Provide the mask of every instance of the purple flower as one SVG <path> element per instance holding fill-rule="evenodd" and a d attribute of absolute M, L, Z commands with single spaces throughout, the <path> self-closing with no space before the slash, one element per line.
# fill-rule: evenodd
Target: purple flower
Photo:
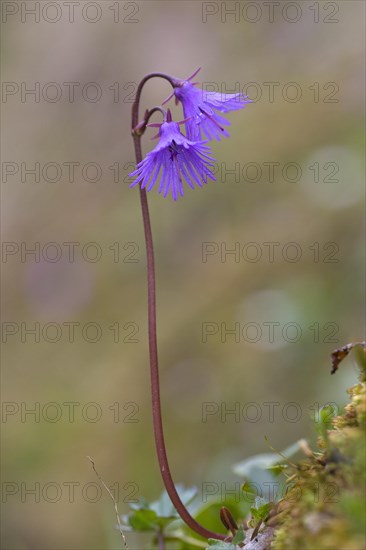
<path fill-rule="evenodd" d="M 158 124 L 152 124 L 148 126 L 158 126 L 160 140 L 157 146 L 137 165 L 136 170 L 129 175 L 136 178 L 130 187 L 134 187 L 140 182 L 142 189 L 152 190 L 158 180 L 160 174 L 159 194 L 163 192 L 165 197 L 171 192 L 173 199 L 177 200 L 179 195 L 184 196 L 183 180 L 194 190 L 194 183 L 201 187 L 203 183 L 207 184 L 207 178 L 215 180 L 210 168 L 214 163 L 210 148 L 204 145 L 208 141 L 190 141 L 179 131 L 179 125 L 188 121 L 172 122 L 170 110 L 168 110 L 166 123 Z"/>
<path fill-rule="evenodd" d="M 165 102 L 175 94 L 176 102 L 181 101 L 183 108 L 185 119 L 189 119 L 186 123 L 186 129 L 188 138 L 192 140 L 198 140 L 204 135 L 210 140 L 214 138 L 219 140 L 222 135 L 229 137 L 229 132 L 223 127 L 232 124 L 216 112 L 218 111 L 224 113 L 243 108 L 246 104 L 252 102 L 243 93 L 226 94 L 202 90 L 195 87 L 196 83 L 191 83 L 191 79 L 197 74 L 200 68 L 186 80 L 181 80 L 175 79 L 176 84 L 174 91 Z"/>

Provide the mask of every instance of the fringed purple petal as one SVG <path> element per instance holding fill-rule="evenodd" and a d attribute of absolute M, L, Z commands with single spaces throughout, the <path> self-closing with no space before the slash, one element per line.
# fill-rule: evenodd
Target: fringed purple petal
<path fill-rule="evenodd" d="M 193 141 L 201 139 L 202 134 L 210 140 L 215 139 L 220 140 L 222 136 L 229 137 L 229 134 L 223 127 L 231 124 L 225 118 L 218 114 L 218 112 L 226 113 L 230 111 L 242 109 L 247 104 L 251 102 L 247 97 L 241 93 L 227 94 L 207 91 L 195 88 L 193 84 L 187 80 L 182 85 L 175 88 L 174 92 L 177 99 L 182 102 L 185 118 L 192 117 L 186 124 L 186 132 L 189 139 Z"/>
<path fill-rule="evenodd" d="M 140 183 L 142 189 L 146 188 L 149 193 L 160 179 L 158 190 L 165 197 L 171 194 L 175 202 L 184 193 L 184 181 L 190 188 L 194 189 L 196 185 L 200 187 L 210 179 L 215 180 L 212 170 L 215 160 L 212 156 L 211 149 L 206 145 L 207 140 L 194 141 L 188 139 L 180 132 L 178 124 L 173 122 L 164 122 L 160 130 L 160 141 L 153 151 L 147 154 L 144 160 L 138 164 L 136 168 L 130 175 L 135 178 L 131 185 L 133 187 Z"/>

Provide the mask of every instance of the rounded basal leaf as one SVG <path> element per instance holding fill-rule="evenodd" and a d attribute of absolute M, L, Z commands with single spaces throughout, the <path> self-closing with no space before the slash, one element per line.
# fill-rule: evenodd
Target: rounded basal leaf
<path fill-rule="evenodd" d="M 157 516 L 155 512 L 151 510 L 145 509 L 140 509 L 142 510 L 137 510 L 130 515 L 129 514 L 128 521 L 129 525 L 136 531 L 155 531 L 157 527 Z"/>
<path fill-rule="evenodd" d="M 142 497 L 139 502 L 130 504 L 132 512 L 122 518 L 125 523 L 135 531 L 150 531 L 159 532 L 164 531 L 166 527 L 179 518 L 179 515 L 171 502 L 169 496 L 165 490 L 159 500 L 150 503 Z M 181 485 L 177 485 L 176 489 L 183 503 L 187 505 L 193 500 L 197 493 L 197 489 L 193 487 L 186 489 Z"/>

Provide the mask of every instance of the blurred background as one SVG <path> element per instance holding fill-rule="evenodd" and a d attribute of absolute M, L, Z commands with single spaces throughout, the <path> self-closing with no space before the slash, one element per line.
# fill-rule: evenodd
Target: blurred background
<path fill-rule="evenodd" d="M 341 408 L 347 401 L 346 388 L 356 380 L 357 372 L 351 357 L 331 379 L 329 354 L 339 346 L 362 338 L 364 263 L 363 206 L 364 146 L 364 3 L 359 1 L 270 3 L 250 2 L 149 1 L 123 2 L 106 0 L 91 2 L 2 2 L 3 143 L 2 147 L 3 279 L 2 321 L 3 548 L 11 550 L 120 548 L 111 501 L 101 489 L 86 456 L 92 456 L 101 475 L 114 489 L 121 513 L 128 512 L 128 500 L 144 497 L 155 500 L 163 490 L 153 443 L 150 409 L 146 298 L 146 263 L 138 188 L 128 188 L 134 161 L 129 114 L 138 81 L 148 72 L 162 71 L 184 79 L 201 65 L 196 81 L 219 92 L 243 91 L 254 100 L 245 109 L 228 114 L 231 138 L 212 143 L 217 181 L 187 194 L 176 203 L 152 190 L 149 199 L 156 252 L 158 325 L 162 396 L 168 452 L 175 481 L 187 486 L 213 482 L 230 489 L 237 480 L 231 465 L 255 454 L 269 452 L 264 436 L 279 450 L 303 437 L 314 443 L 317 434 L 311 418 L 329 401 Z M 140 111 L 161 103 L 170 93 L 169 83 L 154 79 L 144 89 Z M 152 150 L 151 129 L 143 138 L 144 151 Z M 141 548 L 140 538 L 129 537 L 131 548 Z M 171 103 L 175 117 L 182 119 L 182 111 Z"/>

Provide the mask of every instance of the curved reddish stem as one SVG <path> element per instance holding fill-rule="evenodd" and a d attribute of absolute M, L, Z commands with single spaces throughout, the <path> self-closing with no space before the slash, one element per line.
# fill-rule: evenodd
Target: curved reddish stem
<path fill-rule="evenodd" d="M 171 475 L 166 450 L 162 420 L 160 393 L 156 322 L 156 295 L 154 249 L 149 211 L 146 190 L 140 187 L 140 198 L 146 243 L 147 265 L 148 311 L 148 330 L 151 388 L 153 423 L 156 449 L 161 473 L 165 488 L 173 504 L 183 521 L 194 531 L 205 538 L 213 538 L 221 540 L 228 539 L 225 535 L 213 532 L 200 525 L 190 514 L 180 498 Z M 139 103 L 143 86 L 150 78 L 157 77 L 165 78 L 174 86 L 176 80 L 162 73 L 151 73 L 143 78 L 137 89 L 135 101 L 132 108 L 132 131 L 136 160 L 136 164 L 142 161 L 141 136 L 146 126 L 141 125 L 139 131 L 135 130 L 139 123 Z M 145 120 L 151 112 L 146 111 Z"/>

